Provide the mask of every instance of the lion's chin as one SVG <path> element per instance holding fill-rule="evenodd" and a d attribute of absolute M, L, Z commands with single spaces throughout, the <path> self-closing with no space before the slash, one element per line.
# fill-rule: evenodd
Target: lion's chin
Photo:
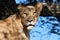
<path fill-rule="evenodd" d="M 35 27 L 33 26 L 28 26 L 27 28 L 29 31 Z"/>

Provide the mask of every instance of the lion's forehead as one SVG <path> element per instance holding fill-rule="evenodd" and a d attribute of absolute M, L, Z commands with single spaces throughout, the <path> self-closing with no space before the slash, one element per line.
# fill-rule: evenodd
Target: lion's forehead
<path fill-rule="evenodd" d="M 26 6 L 26 7 L 31 9 L 32 8 L 36 8 L 33 6 Z"/>
<path fill-rule="evenodd" d="M 33 6 L 26 6 L 24 10 L 24 13 L 34 13 L 35 11 L 35 7 Z"/>
<path fill-rule="evenodd" d="M 30 10 L 25 10 L 24 13 L 29 14 L 36 12 L 34 10 L 28 11 Z"/>

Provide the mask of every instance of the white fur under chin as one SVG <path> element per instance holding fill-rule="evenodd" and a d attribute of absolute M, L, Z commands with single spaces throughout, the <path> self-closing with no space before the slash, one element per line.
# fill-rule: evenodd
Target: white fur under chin
<path fill-rule="evenodd" d="M 35 27 L 33 26 L 28 26 L 27 28 L 29 31 Z M 34 25 L 35 25 L 35 22 L 28 22 L 27 25 L 31 25 L 29 24 Z"/>
<path fill-rule="evenodd" d="M 28 26 L 27 29 L 30 30 L 34 28 L 34 26 Z"/>

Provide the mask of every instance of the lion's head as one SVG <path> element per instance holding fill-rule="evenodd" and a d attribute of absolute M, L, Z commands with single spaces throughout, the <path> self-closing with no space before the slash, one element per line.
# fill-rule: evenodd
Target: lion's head
<path fill-rule="evenodd" d="M 21 17 L 23 25 L 27 27 L 28 30 L 32 29 L 33 27 L 36 23 L 41 11 L 43 6 L 42 3 L 38 3 L 34 6 L 30 6 L 32 5 L 25 6 L 19 5 L 18 8 L 20 12 L 22 19 Z"/>

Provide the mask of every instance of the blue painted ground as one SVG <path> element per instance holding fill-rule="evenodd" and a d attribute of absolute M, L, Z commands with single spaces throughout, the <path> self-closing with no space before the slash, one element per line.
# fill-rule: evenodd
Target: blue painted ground
<path fill-rule="evenodd" d="M 25 3 L 23 2 L 28 3 L 28 0 L 15 0 L 17 4 L 23 3 Z M 57 0 L 53 0 L 53 2 L 57 2 Z M 43 0 L 37 0 L 39 2 Z M 45 0 L 42 1 L 45 2 Z M 31 0 L 33 1 L 35 0 Z"/>
<path fill-rule="evenodd" d="M 51 16 L 45 16 L 47 17 L 40 16 L 40 17 L 37 22 L 34 28 L 34 30 L 33 28 L 30 32 L 30 40 L 60 40 L 60 22 L 57 21 L 59 20 L 55 17 Z"/>

